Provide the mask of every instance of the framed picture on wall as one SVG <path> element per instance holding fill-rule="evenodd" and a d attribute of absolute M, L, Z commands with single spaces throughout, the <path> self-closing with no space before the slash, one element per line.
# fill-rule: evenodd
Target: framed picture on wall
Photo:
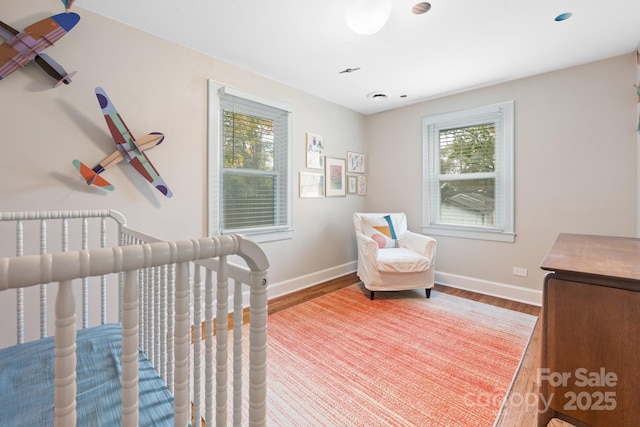
<path fill-rule="evenodd" d="M 323 169 L 324 167 L 323 160 L 324 162 L 324 146 L 323 137 L 319 135 L 314 134 L 307 132 L 306 135 L 306 167 L 313 169 Z"/>
<path fill-rule="evenodd" d="M 357 192 L 357 176 L 353 175 L 348 175 L 347 178 L 347 194 L 356 194 Z"/>
<path fill-rule="evenodd" d="M 324 197 L 324 175 L 320 173 L 299 172 L 299 195 L 301 198 L 314 197 Z"/>
<path fill-rule="evenodd" d="M 347 152 L 347 172 L 352 173 L 365 173 L 365 155 L 361 153 L 351 152 Z"/>
<path fill-rule="evenodd" d="M 345 159 L 325 157 L 325 194 L 327 197 L 346 196 L 346 163 Z"/>
<path fill-rule="evenodd" d="M 366 176 L 362 175 L 358 176 L 357 177 L 357 195 L 362 196 L 366 196 L 367 194 L 367 187 Z"/>

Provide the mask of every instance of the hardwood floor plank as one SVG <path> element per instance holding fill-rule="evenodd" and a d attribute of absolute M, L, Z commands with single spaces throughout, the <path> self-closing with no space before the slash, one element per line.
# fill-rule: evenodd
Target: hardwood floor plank
<path fill-rule="evenodd" d="M 302 290 L 270 300 L 269 301 L 268 313 L 273 314 L 284 309 L 291 307 L 338 290 L 359 282 L 359 280 L 356 274 L 352 273 Z"/>

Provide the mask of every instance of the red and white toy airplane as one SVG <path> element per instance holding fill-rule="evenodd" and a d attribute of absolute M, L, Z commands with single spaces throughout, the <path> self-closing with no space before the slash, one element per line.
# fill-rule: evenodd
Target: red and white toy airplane
<path fill-rule="evenodd" d="M 172 197 L 172 193 L 164 181 L 160 176 L 143 151 L 160 144 L 164 139 L 164 134 L 153 132 L 136 141 L 103 89 L 98 87 L 95 92 L 106 121 L 107 125 L 116 144 L 117 150 L 99 163 L 94 168 L 90 168 L 78 160 L 73 161 L 74 166 L 81 173 L 87 184 L 98 186 L 110 191 L 114 189 L 113 185 L 99 175 L 106 169 L 125 159 L 148 181 L 167 197 Z"/>

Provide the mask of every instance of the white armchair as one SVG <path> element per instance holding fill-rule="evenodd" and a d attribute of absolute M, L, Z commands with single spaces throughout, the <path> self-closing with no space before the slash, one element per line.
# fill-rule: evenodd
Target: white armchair
<path fill-rule="evenodd" d="M 357 275 L 370 292 L 370 299 L 374 299 L 374 291 L 384 291 L 418 289 L 425 289 L 427 299 L 434 285 L 434 270 L 437 241 L 430 237 L 409 231 L 407 227 L 406 215 L 402 213 L 354 213 L 353 219 L 357 243 L 358 255 Z"/>

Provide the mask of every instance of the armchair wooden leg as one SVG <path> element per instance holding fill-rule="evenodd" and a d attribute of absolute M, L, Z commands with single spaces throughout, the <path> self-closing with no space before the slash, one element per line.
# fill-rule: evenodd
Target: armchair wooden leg
<path fill-rule="evenodd" d="M 370 291 L 370 300 L 374 300 L 374 296 L 375 292 L 374 291 Z"/>
<path fill-rule="evenodd" d="M 430 298 L 431 292 L 431 288 L 425 289 L 426 291 L 426 298 Z"/>

